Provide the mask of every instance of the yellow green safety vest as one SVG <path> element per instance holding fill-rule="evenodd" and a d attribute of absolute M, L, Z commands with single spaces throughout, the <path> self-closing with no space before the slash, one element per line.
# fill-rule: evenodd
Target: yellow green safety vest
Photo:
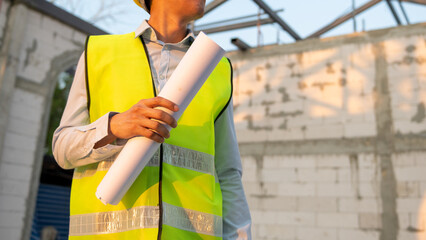
<path fill-rule="evenodd" d="M 140 239 L 222 239 L 222 195 L 215 168 L 215 146 L 214 123 L 229 103 L 232 92 L 232 67 L 228 59 L 223 58 L 188 107 L 178 122 L 178 127 L 171 130 L 171 137 L 164 142 L 118 205 L 104 205 L 95 196 L 96 189 L 115 159 L 116 155 L 98 163 L 76 168 L 72 183 L 70 209 L 70 230 L 69 235 L 71 240 Z M 145 45 L 142 38 L 134 38 L 134 32 L 130 34 L 93 36 L 88 37 L 86 43 L 86 78 L 88 97 L 88 105 L 91 123 L 108 112 L 124 112 L 142 99 L 151 98 L 156 95 Z"/>

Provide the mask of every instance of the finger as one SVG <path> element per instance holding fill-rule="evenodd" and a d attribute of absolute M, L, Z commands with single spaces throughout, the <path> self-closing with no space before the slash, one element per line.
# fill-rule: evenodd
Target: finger
<path fill-rule="evenodd" d="M 163 107 L 172 111 L 177 112 L 179 109 L 178 105 L 169 100 L 162 97 L 156 97 L 154 98 L 142 100 L 144 101 L 143 103 L 148 107 L 152 108 L 159 107 Z"/>
<path fill-rule="evenodd" d="M 140 126 L 139 128 L 138 126 L 137 133 L 140 137 L 141 136 L 145 137 L 159 143 L 163 143 L 165 139 L 158 134 L 149 129 L 145 128 Z"/>
<path fill-rule="evenodd" d="M 148 128 L 154 131 L 162 137 L 165 138 L 169 138 L 170 136 L 170 134 L 166 127 L 164 125 L 157 121 L 145 118 L 141 118 L 140 122 L 140 126 L 145 127 L 143 128 Z"/>
<path fill-rule="evenodd" d="M 159 109 L 143 108 L 145 109 L 140 109 L 141 112 L 140 113 L 142 116 L 163 122 L 174 128 L 177 126 L 177 122 L 174 117 L 173 117 L 169 114 Z"/>

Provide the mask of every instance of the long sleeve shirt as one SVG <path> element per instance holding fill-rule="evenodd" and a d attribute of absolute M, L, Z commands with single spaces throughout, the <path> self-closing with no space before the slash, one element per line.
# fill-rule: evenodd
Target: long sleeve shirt
<path fill-rule="evenodd" d="M 126 140 L 118 139 L 115 144 L 109 144 L 99 148 L 94 148 L 95 143 L 107 136 L 109 119 L 114 113 L 110 112 L 90 124 L 89 117 L 89 112 L 87 108 L 87 99 L 84 52 L 79 60 L 65 109 L 59 126 L 54 133 L 52 147 L 54 156 L 57 162 L 62 167 L 68 169 L 102 161 L 122 150 Z M 215 166 L 221 187 L 223 198 L 223 239 L 251 239 L 251 217 L 241 182 L 242 170 L 241 161 L 234 127 L 232 101 L 215 123 Z M 165 43 L 157 39 L 155 32 L 145 20 L 135 31 L 135 38 L 142 36 L 146 45 L 151 66 L 151 71 L 157 93 L 161 90 L 194 40 L 194 35 L 189 30 L 186 37 L 178 43 L 173 44 Z"/>

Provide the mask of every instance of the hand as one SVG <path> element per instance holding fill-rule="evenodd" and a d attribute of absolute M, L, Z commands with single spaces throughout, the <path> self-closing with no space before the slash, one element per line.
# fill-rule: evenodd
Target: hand
<path fill-rule="evenodd" d="M 109 125 L 110 132 L 117 138 L 126 139 L 136 136 L 143 136 L 152 140 L 160 143 L 164 142 L 164 139 L 170 137 L 170 133 L 163 124 L 167 124 L 174 128 L 177 126 L 177 122 L 171 115 L 160 109 L 154 109 L 157 107 L 161 107 L 176 112 L 180 109 L 176 104 L 162 97 L 155 97 L 153 98 L 140 100 L 137 104 L 133 105 L 130 109 L 125 112 L 114 115 L 110 120 Z"/>

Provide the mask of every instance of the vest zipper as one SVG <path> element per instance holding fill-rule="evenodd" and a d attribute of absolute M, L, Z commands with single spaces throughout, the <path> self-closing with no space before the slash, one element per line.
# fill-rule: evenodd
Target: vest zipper
<path fill-rule="evenodd" d="M 159 218 L 158 231 L 158 235 L 157 240 L 161 240 L 162 227 L 163 221 L 163 213 L 162 192 L 162 184 L 163 154 L 163 144 L 161 144 L 160 147 L 160 152 L 159 173 L 159 191 L 158 189 L 159 195 Z M 140 39 L 143 46 L 148 63 L 151 68 L 151 63 L 148 56 L 148 51 L 144 40 L 143 39 L 142 35 L 140 35 L 139 38 Z M 152 74 L 151 70 L 150 68 L 151 79 L 152 81 L 153 93 L 156 98 L 157 94 L 157 93 L 154 80 Z"/>
<path fill-rule="evenodd" d="M 158 236 L 158 240 L 161 240 L 162 227 L 163 223 L 163 210 L 162 191 L 162 181 L 163 163 L 163 144 L 161 144 L 160 147 L 160 152 L 159 171 L 159 219 Z"/>

